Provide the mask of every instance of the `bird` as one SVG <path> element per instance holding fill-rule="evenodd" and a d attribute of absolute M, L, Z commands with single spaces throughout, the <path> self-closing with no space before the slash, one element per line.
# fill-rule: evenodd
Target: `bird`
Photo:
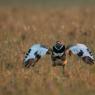
<path fill-rule="evenodd" d="M 94 55 L 91 50 L 87 45 L 80 43 L 75 43 L 77 44 L 72 44 L 67 46 L 66 49 L 66 53 L 70 55 L 71 57 L 72 54 L 77 56 L 81 59 L 86 63 L 91 65 L 94 64 L 95 59 L 94 56 Z"/>
<path fill-rule="evenodd" d="M 65 51 L 66 47 L 65 49 L 65 44 L 60 41 L 56 41 L 52 47 L 51 50 L 52 53 L 51 54 L 52 66 L 62 66 L 64 68 L 67 63 L 66 55 Z"/>
<path fill-rule="evenodd" d="M 80 43 L 73 44 L 65 46 L 65 45 L 64 43 L 60 41 L 56 41 L 51 47 L 47 47 L 47 46 L 40 43 L 41 44 L 37 43 L 39 44 L 33 44 L 28 50 L 25 54 L 23 62 L 24 66 L 28 68 L 32 66 L 33 68 L 37 62 L 44 57 L 44 56 L 49 55 L 51 56 L 52 66 L 62 66 L 64 70 L 65 65 L 69 62 L 67 60 L 67 55 L 71 56 L 72 54 L 77 56 L 81 59 L 86 63 L 91 65 L 94 64 L 95 59 L 92 52 L 89 47 L 84 44 Z"/>

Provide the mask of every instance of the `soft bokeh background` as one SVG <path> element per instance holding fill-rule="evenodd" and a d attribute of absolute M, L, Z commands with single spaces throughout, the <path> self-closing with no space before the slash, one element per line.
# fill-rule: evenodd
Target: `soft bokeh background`
<path fill-rule="evenodd" d="M 94 42 L 95 36 L 95 13 L 94 0 L 47 0 L 4 0 L 0 0 L 0 95 L 94 95 L 95 93 L 95 65 L 90 66 L 84 63 L 79 61 L 76 57 L 72 56 L 70 59 L 68 56 L 68 63 L 66 66 L 65 70 L 65 74 L 62 73 L 62 68 L 60 67 L 52 67 L 51 64 L 50 56 L 47 56 L 42 59 L 37 63 L 35 67 L 28 69 L 23 68 L 22 64 L 24 55 L 23 52 L 26 52 L 31 45 L 35 43 L 42 43 L 50 47 L 52 46 L 54 42 L 58 40 L 63 41 L 66 45 L 79 42 L 83 43 L 87 45 L 91 48 L 94 53 L 95 49 L 95 40 Z"/>
<path fill-rule="evenodd" d="M 41 7 L 49 7 L 54 6 L 52 7 L 56 6 L 54 7 L 58 6 L 56 7 L 64 6 L 68 6 L 73 5 L 71 6 L 85 5 L 94 5 L 95 1 L 95 0 L 0 0 L 0 5 L 3 6 L 26 6 L 27 7 L 31 6 L 36 7 L 40 6 Z"/>

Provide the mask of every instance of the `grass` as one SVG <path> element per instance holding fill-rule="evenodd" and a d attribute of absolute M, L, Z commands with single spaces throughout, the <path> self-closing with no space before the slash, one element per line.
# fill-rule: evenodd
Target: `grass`
<path fill-rule="evenodd" d="M 94 95 L 95 93 L 95 65 L 91 66 L 87 65 L 82 62 L 79 65 L 77 59 L 74 57 L 68 58 L 68 63 L 66 67 L 66 74 L 65 76 L 62 72 L 62 68 L 58 67 L 54 69 L 51 65 L 51 61 L 49 56 L 47 56 L 38 62 L 36 66 L 34 68 L 26 69 L 22 67 L 23 53 L 25 51 L 33 44 L 36 43 L 42 43 L 48 46 L 51 46 L 56 40 L 60 40 L 64 42 L 67 45 L 71 43 L 81 42 L 86 44 L 90 47 L 91 47 L 93 51 L 95 50 L 94 45 L 95 47 L 95 40 L 94 42 L 95 34 L 95 7 L 71 7 L 67 8 L 45 9 L 44 9 L 14 8 L 1 8 L 0 11 L 0 95 Z"/>

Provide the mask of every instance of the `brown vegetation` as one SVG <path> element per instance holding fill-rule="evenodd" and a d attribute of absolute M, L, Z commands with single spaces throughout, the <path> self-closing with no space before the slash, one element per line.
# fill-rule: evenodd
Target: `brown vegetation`
<path fill-rule="evenodd" d="M 55 68 L 51 66 L 51 61 L 49 56 L 47 56 L 38 62 L 36 66 L 32 68 L 28 69 L 24 69 L 22 66 L 23 54 L 32 44 L 37 43 L 42 43 L 51 46 L 55 41 L 59 40 L 63 41 L 66 45 L 73 43 L 79 42 L 87 44 L 94 52 L 95 40 L 94 42 L 95 34 L 95 8 L 93 7 L 81 7 L 83 8 L 75 7 L 69 7 L 71 8 L 67 8 L 45 9 L 39 9 L 7 8 L 1 8 L 0 11 L 0 95 L 94 95 L 95 93 L 95 65 L 91 66 L 87 65 L 82 62 L 79 65 L 76 58 L 68 58 L 68 63 L 66 67 L 66 74 L 65 76 L 62 72 L 62 68 L 59 67 Z"/>

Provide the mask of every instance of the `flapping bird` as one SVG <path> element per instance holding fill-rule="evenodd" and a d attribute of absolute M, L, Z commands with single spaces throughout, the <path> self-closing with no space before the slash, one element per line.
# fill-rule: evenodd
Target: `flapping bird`
<path fill-rule="evenodd" d="M 26 53 L 24 58 L 24 62 L 23 62 L 25 67 L 35 66 L 35 65 L 39 60 L 40 59 L 47 55 L 47 54 L 50 55 L 51 55 L 52 65 L 53 66 L 63 66 L 63 69 L 64 67 L 67 63 L 67 56 L 65 56 L 69 54 L 71 56 L 73 54 L 77 56 L 85 62 L 85 63 L 90 64 L 94 64 L 94 60 L 95 60 L 91 50 L 85 45 L 80 43 L 79 43 L 72 45 L 68 45 L 66 48 L 65 44 L 59 41 L 56 41 L 53 46 L 48 48 L 47 46 L 40 44 L 36 44 L 32 45 Z"/>

